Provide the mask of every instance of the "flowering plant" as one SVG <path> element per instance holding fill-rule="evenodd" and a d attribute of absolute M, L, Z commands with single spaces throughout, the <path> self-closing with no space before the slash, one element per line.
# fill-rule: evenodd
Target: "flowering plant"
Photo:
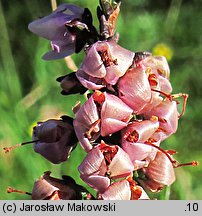
<path fill-rule="evenodd" d="M 86 156 L 78 168 L 82 180 L 97 192 L 95 196 L 82 186 L 77 184 L 70 176 L 63 176 L 61 180 L 50 176 L 50 172 L 45 172 L 34 184 L 32 192 L 32 199 L 49 199 L 53 200 L 64 199 L 98 199 L 111 200 L 150 199 L 146 191 L 158 192 L 175 181 L 175 168 L 187 165 L 197 166 L 197 161 L 182 164 L 178 163 L 173 157 L 175 150 L 165 150 L 160 147 L 163 141 L 176 132 L 178 127 L 178 120 L 184 115 L 188 95 L 183 93 L 172 94 L 172 86 L 169 79 L 170 71 L 166 58 L 162 56 L 153 56 L 149 51 L 133 52 L 122 47 L 118 43 L 118 34 L 115 30 L 117 18 L 120 10 L 120 3 L 107 0 L 100 0 L 100 5 L 97 9 L 97 15 L 99 23 L 99 32 L 93 25 L 92 15 L 89 9 L 70 4 L 62 4 L 49 15 L 34 21 L 28 27 L 30 31 L 51 41 L 52 50 L 42 56 L 46 60 L 56 60 L 84 50 L 86 55 L 78 70 L 57 79 L 61 86 L 63 95 L 80 93 L 88 96 L 86 101 L 82 106 L 79 102 L 72 108 L 76 117 L 63 116 L 59 119 L 51 119 L 44 122 L 38 122 L 33 129 L 33 141 L 21 144 L 33 143 L 34 151 L 40 154 L 51 162 L 57 164 L 67 161 L 78 142 L 86 153 Z M 183 97 L 183 107 L 181 113 L 178 108 L 179 97 Z M 6 153 L 18 146 L 14 146 L 9 148 L 5 147 Z M 9 188 L 7 192 L 14 192 L 19 190 Z"/>

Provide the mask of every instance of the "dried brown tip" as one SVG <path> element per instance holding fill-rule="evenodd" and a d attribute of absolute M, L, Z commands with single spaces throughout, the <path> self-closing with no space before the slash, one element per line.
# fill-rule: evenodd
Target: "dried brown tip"
<path fill-rule="evenodd" d="M 4 153 L 8 153 L 14 149 L 20 147 L 21 145 L 22 144 L 17 144 L 17 145 L 9 147 L 5 147 L 2 149 L 6 152 Z"/>
<path fill-rule="evenodd" d="M 30 144 L 33 143 L 40 141 L 38 140 L 33 140 L 35 141 L 22 142 L 24 143 L 17 144 L 13 146 L 9 147 L 5 147 L 2 149 L 6 152 L 4 153 L 8 153 L 14 149 L 15 149 L 24 145 Z"/>
<path fill-rule="evenodd" d="M 14 192 L 22 194 L 33 195 L 31 193 L 24 191 L 15 189 L 11 187 L 8 187 L 7 189 L 7 193 L 13 193 Z"/>

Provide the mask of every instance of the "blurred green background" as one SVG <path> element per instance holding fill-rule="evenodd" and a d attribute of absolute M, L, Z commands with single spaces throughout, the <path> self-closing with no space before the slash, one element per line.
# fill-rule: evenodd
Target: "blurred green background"
<path fill-rule="evenodd" d="M 57 118 L 63 114 L 74 116 L 70 108 L 78 101 L 84 101 L 83 97 L 79 95 L 65 97 L 61 95 L 59 84 L 54 80 L 59 76 L 64 75 L 70 72 L 64 60 L 52 61 L 43 61 L 41 57 L 50 47 L 49 42 L 32 34 L 27 28 L 28 23 L 41 16 L 51 13 L 51 5 L 49 0 L 18 0 L 14 1 L 0 0 L 0 117 L 1 121 L 0 138 L 0 199 L 30 199 L 28 195 L 7 194 L 6 190 L 8 186 L 31 192 L 34 181 L 45 171 L 50 170 L 55 178 L 64 174 L 73 176 L 79 184 L 85 185 L 79 178 L 79 174 L 76 168 L 80 163 L 85 155 L 79 146 L 75 150 L 68 161 L 60 165 L 53 165 L 34 152 L 31 145 L 17 149 L 8 154 L 3 153 L 2 148 L 22 142 L 31 140 L 31 130 L 37 121 L 49 118 Z M 190 94 L 185 115 L 180 119 L 178 132 L 162 143 L 162 147 L 166 149 L 176 149 L 178 153 L 176 157 L 179 162 L 189 162 L 196 159 L 202 165 L 202 150 L 201 146 L 202 126 L 202 99 L 202 17 L 202 0 L 123 0 L 117 28 L 120 35 L 119 44 L 131 50 L 136 51 L 146 50 L 151 51 L 155 54 L 165 55 L 169 61 L 171 72 L 171 80 L 173 87 L 173 93 L 184 92 Z M 198 167 L 184 167 L 176 169 L 176 182 L 169 188 L 165 189 L 160 193 L 152 194 L 150 198 L 167 199 L 202 199 L 202 169 L 200 164 Z M 61 0 L 57 0 L 58 4 L 66 2 L 73 3 L 89 8 L 95 17 L 98 0 Z M 84 55 L 81 53 L 72 57 L 78 68 Z M 95 18 L 95 26 L 98 23 Z"/>

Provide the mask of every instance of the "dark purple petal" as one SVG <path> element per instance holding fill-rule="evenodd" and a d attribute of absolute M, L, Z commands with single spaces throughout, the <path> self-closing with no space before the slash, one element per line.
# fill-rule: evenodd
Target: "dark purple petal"
<path fill-rule="evenodd" d="M 38 125 L 33 128 L 33 140 L 37 140 L 36 141 L 33 146 L 35 152 L 39 153 L 40 154 L 51 162 L 56 164 L 59 163 L 66 161 L 77 141 L 75 138 L 74 130 L 71 122 L 67 122 L 63 120 L 59 120 L 51 119 L 44 122 L 41 122 L 37 124 Z M 72 121 L 71 117 L 69 121 Z"/>
<path fill-rule="evenodd" d="M 47 60 L 55 60 L 60 59 L 73 54 L 74 52 L 75 54 L 75 45 L 73 44 L 68 44 L 66 47 L 66 45 L 62 47 L 58 47 L 59 53 L 58 51 L 54 49 L 54 50 L 48 52 L 42 56 L 42 59 Z"/>
<path fill-rule="evenodd" d="M 29 30 L 38 35 L 52 41 L 59 40 L 63 41 L 64 40 L 68 39 L 69 35 L 70 35 L 65 25 L 66 22 L 76 19 L 81 18 L 82 14 L 84 10 L 80 7 L 68 4 L 62 4 L 53 12 L 49 15 L 34 21 L 28 25 Z"/>

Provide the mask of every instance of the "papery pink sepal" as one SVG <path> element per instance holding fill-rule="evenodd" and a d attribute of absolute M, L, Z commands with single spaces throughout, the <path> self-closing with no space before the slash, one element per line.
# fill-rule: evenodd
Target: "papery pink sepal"
<path fill-rule="evenodd" d="M 118 150 L 112 161 L 108 167 L 108 172 L 110 173 L 110 177 L 113 178 L 121 178 L 129 176 L 133 172 L 134 168 L 134 166 L 130 159 L 129 155 L 125 152 L 122 148 L 118 147 Z M 121 157 L 121 161 L 120 159 Z"/>
<path fill-rule="evenodd" d="M 129 106 L 133 109 L 135 113 L 137 113 L 141 111 L 151 99 L 151 89 L 145 72 L 143 68 L 139 67 L 140 68 L 133 68 L 129 69 L 125 75 L 121 78 L 118 84 L 119 97 Z"/>
<path fill-rule="evenodd" d="M 105 200 L 130 200 L 131 194 L 130 186 L 128 181 L 126 180 L 121 180 L 123 181 L 115 182 L 109 186 L 107 190 L 102 194 L 101 195 L 102 199 Z"/>

